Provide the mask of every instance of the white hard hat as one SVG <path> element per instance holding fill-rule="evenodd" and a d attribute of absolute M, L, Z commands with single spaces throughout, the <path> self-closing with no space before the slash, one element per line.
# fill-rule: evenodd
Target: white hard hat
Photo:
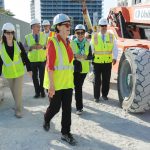
<path fill-rule="evenodd" d="M 78 30 L 84 30 L 85 32 L 85 26 L 81 24 L 79 24 L 75 27 L 75 31 Z"/>
<path fill-rule="evenodd" d="M 40 24 L 40 21 L 38 19 L 35 19 L 31 20 L 30 26 L 31 24 L 31 26 L 35 24 Z"/>
<path fill-rule="evenodd" d="M 50 22 L 47 20 L 43 20 L 42 24 L 43 26 L 46 25 L 50 25 Z"/>
<path fill-rule="evenodd" d="M 2 28 L 2 32 L 5 30 L 10 31 L 14 31 L 15 33 L 15 28 L 13 24 L 11 23 L 5 23 Z"/>
<path fill-rule="evenodd" d="M 70 21 L 70 18 L 65 14 L 59 14 L 55 16 L 53 20 L 53 26 L 58 25 L 56 24 L 62 23 L 68 21 Z"/>
<path fill-rule="evenodd" d="M 108 22 L 106 18 L 101 18 L 98 23 L 98 25 L 108 25 Z"/>

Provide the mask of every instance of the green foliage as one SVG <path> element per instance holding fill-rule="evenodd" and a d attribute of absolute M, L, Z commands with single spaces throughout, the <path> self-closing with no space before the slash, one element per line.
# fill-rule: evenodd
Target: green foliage
<path fill-rule="evenodd" d="M 2 8 L 0 8 L 0 14 L 4 14 L 10 16 L 15 16 L 13 13 L 8 10 L 6 10 Z"/>

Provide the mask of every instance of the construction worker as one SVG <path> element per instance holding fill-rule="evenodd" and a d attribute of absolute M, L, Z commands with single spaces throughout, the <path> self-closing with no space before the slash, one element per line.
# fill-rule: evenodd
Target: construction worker
<path fill-rule="evenodd" d="M 43 20 L 42 25 L 44 30 L 45 36 L 46 34 L 46 39 L 48 39 L 48 38 L 50 35 L 51 30 L 50 32 L 51 27 L 50 22 L 47 20 Z"/>
<path fill-rule="evenodd" d="M 89 60 L 92 59 L 92 53 L 90 44 L 85 37 L 85 32 L 86 30 L 84 25 L 80 24 L 78 24 L 75 28 L 75 33 L 76 37 L 75 39 L 71 41 L 71 46 L 73 50 L 74 54 L 74 79 L 75 91 L 76 109 L 77 109 L 76 114 L 80 115 L 81 113 L 82 115 L 83 107 L 83 103 L 82 88 L 85 78 L 88 72 L 89 72 L 90 66 Z"/>
<path fill-rule="evenodd" d="M 112 65 L 115 65 L 116 63 L 118 52 L 118 51 L 114 37 L 111 33 L 107 32 L 107 27 L 108 23 L 107 19 L 103 18 L 101 18 L 98 23 L 98 27 L 99 33 L 97 34 L 93 34 L 92 37 L 91 43 L 93 48 L 94 54 L 94 59 L 93 61 L 95 78 L 94 79 L 94 100 L 99 103 L 101 84 L 102 86 L 102 99 L 104 100 L 108 100 L 108 95 L 110 82 L 111 72 Z"/>
<path fill-rule="evenodd" d="M 63 14 L 59 14 L 54 17 L 53 21 L 53 25 L 56 31 L 56 36 L 51 38 L 49 42 L 48 41 L 47 50 L 48 50 L 47 57 L 46 70 L 44 80 L 44 86 L 47 90 L 48 88 L 49 100 L 50 103 L 44 115 L 44 122 L 43 126 L 44 130 L 48 131 L 50 127 L 50 122 L 53 117 L 59 112 L 61 105 L 62 107 L 62 115 L 61 126 L 62 124 L 61 132 L 62 134 L 61 139 L 67 142 L 72 145 L 74 145 L 77 143 L 70 132 L 71 122 L 71 111 L 72 95 L 74 86 L 73 79 L 73 53 L 68 38 L 67 38 L 70 33 L 71 23 L 70 24 L 70 19 L 67 15 Z"/>
<path fill-rule="evenodd" d="M 29 72 L 30 76 L 32 74 L 31 71 L 30 63 L 27 56 L 24 48 L 21 42 L 17 42 L 15 36 L 15 28 L 13 24 L 11 23 L 5 23 L 2 28 L 2 41 L 0 44 L 0 77 L 2 73 L 3 75 L 3 77 L 7 79 L 8 83 L 14 99 L 15 101 L 15 115 L 17 118 L 21 118 L 22 116 L 22 95 L 23 77 L 25 73 L 24 66 L 25 63 L 28 72 Z"/>
<path fill-rule="evenodd" d="M 40 32 L 40 22 L 36 19 L 32 19 L 30 26 L 31 24 L 32 33 L 29 34 L 25 36 L 25 42 L 24 47 L 25 45 L 26 50 L 28 53 L 28 57 L 31 63 L 32 73 L 32 77 L 35 90 L 35 93 L 34 98 L 39 98 L 41 96 L 43 99 L 45 96 L 45 92 L 43 87 L 44 73 L 46 57 L 46 48 L 45 50 L 46 44 L 46 37 L 44 33 L 42 32 Z M 39 79 L 38 77 L 39 75 Z"/>

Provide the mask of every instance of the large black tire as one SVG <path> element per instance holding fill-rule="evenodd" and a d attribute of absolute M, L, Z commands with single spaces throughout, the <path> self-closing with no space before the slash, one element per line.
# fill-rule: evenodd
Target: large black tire
<path fill-rule="evenodd" d="M 118 72 L 118 94 L 121 107 L 127 111 L 135 113 L 145 112 L 145 111 L 150 109 L 150 51 L 147 50 L 143 48 L 139 48 L 133 47 L 132 48 L 128 48 L 122 55 L 121 59 L 120 60 Z"/>

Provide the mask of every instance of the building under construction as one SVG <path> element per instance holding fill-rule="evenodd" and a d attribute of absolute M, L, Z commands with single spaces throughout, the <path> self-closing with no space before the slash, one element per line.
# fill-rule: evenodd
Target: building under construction
<path fill-rule="evenodd" d="M 36 18 L 40 20 L 41 22 L 45 19 L 48 19 L 52 24 L 53 17 L 57 14 L 62 13 L 66 14 L 71 17 L 72 21 L 74 25 L 81 23 L 84 23 L 83 18 L 82 11 L 82 7 L 81 0 L 31 0 L 31 17 L 32 19 Z M 87 0 L 86 2 L 88 9 L 91 20 L 93 20 L 93 14 L 96 13 L 97 13 L 98 18 L 100 18 L 102 14 L 103 2 L 103 0 Z"/>

